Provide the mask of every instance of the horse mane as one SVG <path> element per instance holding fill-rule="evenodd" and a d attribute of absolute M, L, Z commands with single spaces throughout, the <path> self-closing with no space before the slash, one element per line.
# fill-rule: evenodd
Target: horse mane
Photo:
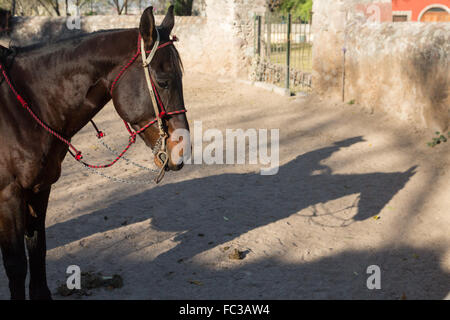
<path fill-rule="evenodd" d="M 101 30 L 89 33 L 81 31 L 74 34 L 67 35 L 54 38 L 50 38 L 50 39 L 33 43 L 28 45 L 16 47 L 22 53 L 27 53 L 32 52 L 36 50 L 49 48 L 53 48 L 58 46 L 62 46 L 66 45 L 70 43 L 79 42 L 89 37 L 98 35 L 99 34 L 112 32 L 123 31 L 127 29 L 110 29 L 106 30 Z"/>
<path fill-rule="evenodd" d="M 171 55 L 173 66 L 177 73 L 181 76 L 183 73 L 184 69 L 182 61 L 178 51 L 174 45 L 168 47 L 171 49 Z M 159 25 L 157 28 L 160 34 L 161 40 L 165 42 L 166 41 L 170 41 L 170 35 L 168 31 Z"/>
<path fill-rule="evenodd" d="M 62 49 L 63 51 L 69 47 L 74 47 L 82 41 L 101 34 L 117 32 L 128 30 L 133 30 L 131 29 L 110 29 L 106 30 L 101 30 L 89 33 L 81 32 L 74 35 L 39 42 L 24 46 L 7 48 L 0 45 L 0 61 L 8 70 L 14 62 L 14 58 L 23 54 L 32 54 L 37 51 L 44 50 L 39 53 L 47 53 L 56 52 Z M 170 58 L 172 66 L 177 74 L 182 77 L 184 70 L 183 64 L 179 53 L 175 46 L 168 46 L 170 54 Z M 170 41 L 170 36 L 166 30 L 159 26 L 157 27 L 160 32 L 162 42 L 163 41 Z M 7 57 L 12 57 L 12 59 Z"/>
<path fill-rule="evenodd" d="M 177 73 L 181 76 L 183 73 L 184 69 L 182 61 L 178 51 L 175 46 L 170 46 L 172 54 L 172 60 L 173 66 Z"/>
<path fill-rule="evenodd" d="M 88 33 L 84 32 L 79 32 L 75 34 L 68 36 L 63 36 L 56 38 L 44 41 L 38 42 L 25 46 L 15 47 L 15 49 L 19 54 L 28 53 L 32 53 L 40 49 L 45 50 L 45 49 L 52 50 L 65 47 L 70 44 L 75 45 L 84 40 L 99 35 L 107 33 L 119 32 L 121 31 L 130 30 L 132 29 L 108 29 Z M 182 61 L 178 51 L 174 46 L 169 46 L 171 49 L 171 58 L 173 65 L 174 69 L 181 75 L 184 70 Z M 170 35 L 168 35 L 162 27 L 159 26 L 157 27 L 160 32 L 162 41 L 170 41 Z M 3 49 L 6 49 L 5 54 L 8 55 L 11 53 L 11 50 L 3 47 L 0 50 L 0 60 L 1 58 Z"/>

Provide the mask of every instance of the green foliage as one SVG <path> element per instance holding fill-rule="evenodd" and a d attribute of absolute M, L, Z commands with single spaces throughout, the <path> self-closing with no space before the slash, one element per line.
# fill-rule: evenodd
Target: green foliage
<path fill-rule="evenodd" d="M 174 14 L 180 16 L 188 16 L 192 15 L 192 12 L 193 0 L 175 0 L 174 3 Z"/>
<path fill-rule="evenodd" d="M 281 11 L 286 13 L 290 11 L 294 18 L 300 18 L 305 21 L 308 21 L 310 18 L 310 14 L 312 10 L 312 0 L 282 0 L 281 3 L 280 7 L 279 7 Z"/>
<path fill-rule="evenodd" d="M 11 1 L 9 0 L 0 0 L 0 9 L 6 10 L 10 10 L 11 8 Z"/>
<path fill-rule="evenodd" d="M 427 143 L 428 146 L 430 147 L 434 147 L 439 144 L 447 142 L 450 137 L 450 132 L 447 133 L 447 137 L 445 137 L 445 134 L 441 134 L 440 132 L 435 132 L 436 136 L 437 137 L 432 138 L 432 141 Z"/>

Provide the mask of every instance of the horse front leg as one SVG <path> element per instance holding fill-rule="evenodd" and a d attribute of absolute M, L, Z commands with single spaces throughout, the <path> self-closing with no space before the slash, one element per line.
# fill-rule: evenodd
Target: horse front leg
<path fill-rule="evenodd" d="M 11 299 L 15 299 L 25 300 L 25 280 L 27 272 L 27 261 L 25 252 L 24 237 L 25 226 L 24 225 L 24 220 L 26 209 L 21 188 L 14 184 L 11 184 L 0 190 L 0 245 L 2 253 L 5 270 L 9 280 L 9 284 Z"/>
<path fill-rule="evenodd" d="M 26 218 L 26 231 L 25 238 L 29 257 L 30 275 L 29 291 L 30 299 L 35 300 L 51 299 L 51 294 L 47 284 L 46 273 L 46 246 L 45 223 L 46 214 L 49 196 L 50 192 L 50 188 L 30 196 L 28 201 L 29 209 L 29 213 Z"/>

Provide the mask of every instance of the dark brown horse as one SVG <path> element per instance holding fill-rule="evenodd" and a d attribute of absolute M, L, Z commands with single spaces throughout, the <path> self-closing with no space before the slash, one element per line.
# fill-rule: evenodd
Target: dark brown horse
<path fill-rule="evenodd" d="M 170 136 L 177 128 L 189 130 L 185 113 L 175 113 L 184 107 L 181 73 L 181 63 L 175 47 L 170 43 L 170 34 L 174 24 L 173 7 L 171 7 L 161 25 L 156 27 L 152 7 L 148 7 L 142 15 L 139 28 L 133 29 L 105 31 L 81 36 L 51 44 L 22 48 L 15 54 L 0 46 L 0 63 L 6 69 L 7 77 L 0 74 L 0 242 L 4 265 L 7 274 L 12 299 L 25 299 L 25 280 L 27 273 L 26 245 L 28 253 L 30 272 L 29 295 L 31 299 L 50 299 L 51 295 L 47 285 L 45 258 L 46 254 L 45 219 L 51 186 L 60 178 L 62 162 L 68 152 L 68 146 L 44 129 L 23 106 L 11 87 L 26 101 L 34 114 L 53 130 L 69 141 L 82 128 L 112 99 L 116 110 L 122 119 L 138 131 L 156 117 L 150 97 L 141 56 L 137 57 L 135 62 L 129 66 L 112 89 L 113 84 L 123 68 L 137 52 L 139 38 L 144 42 L 146 51 L 152 49 L 159 33 L 161 47 L 156 52 L 148 68 L 158 96 L 168 112 L 162 122 L 168 137 L 167 149 L 169 156 L 176 145 L 179 150 L 181 141 L 171 141 Z M 154 148 L 160 133 L 156 123 L 138 134 L 148 146 Z M 181 157 L 171 156 L 167 164 L 167 170 L 179 170 Z"/>

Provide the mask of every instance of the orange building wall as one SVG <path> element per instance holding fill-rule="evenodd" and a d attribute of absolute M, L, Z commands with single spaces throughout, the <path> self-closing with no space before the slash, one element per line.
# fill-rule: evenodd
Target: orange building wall
<path fill-rule="evenodd" d="M 420 14 L 427 6 L 435 4 L 445 5 L 448 8 L 450 8 L 450 0 L 392 0 L 392 9 L 395 15 L 395 11 L 412 11 L 411 21 L 417 21 Z"/>
<path fill-rule="evenodd" d="M 380 16 L 379 15 L 380 22 L 391 22 L 392 20 L 392 4 L 390 3 L 380 3 L 374 2 L 376 3 L 362 4 L 357 4 L 356 6 L 356 10 L 363 12 L 366 17 L 368 18 L 372 16 L 373 16 L 374 12 L 375 11 L 371 10 L 371 6 L 375 5 L 379 10 Z"/>

